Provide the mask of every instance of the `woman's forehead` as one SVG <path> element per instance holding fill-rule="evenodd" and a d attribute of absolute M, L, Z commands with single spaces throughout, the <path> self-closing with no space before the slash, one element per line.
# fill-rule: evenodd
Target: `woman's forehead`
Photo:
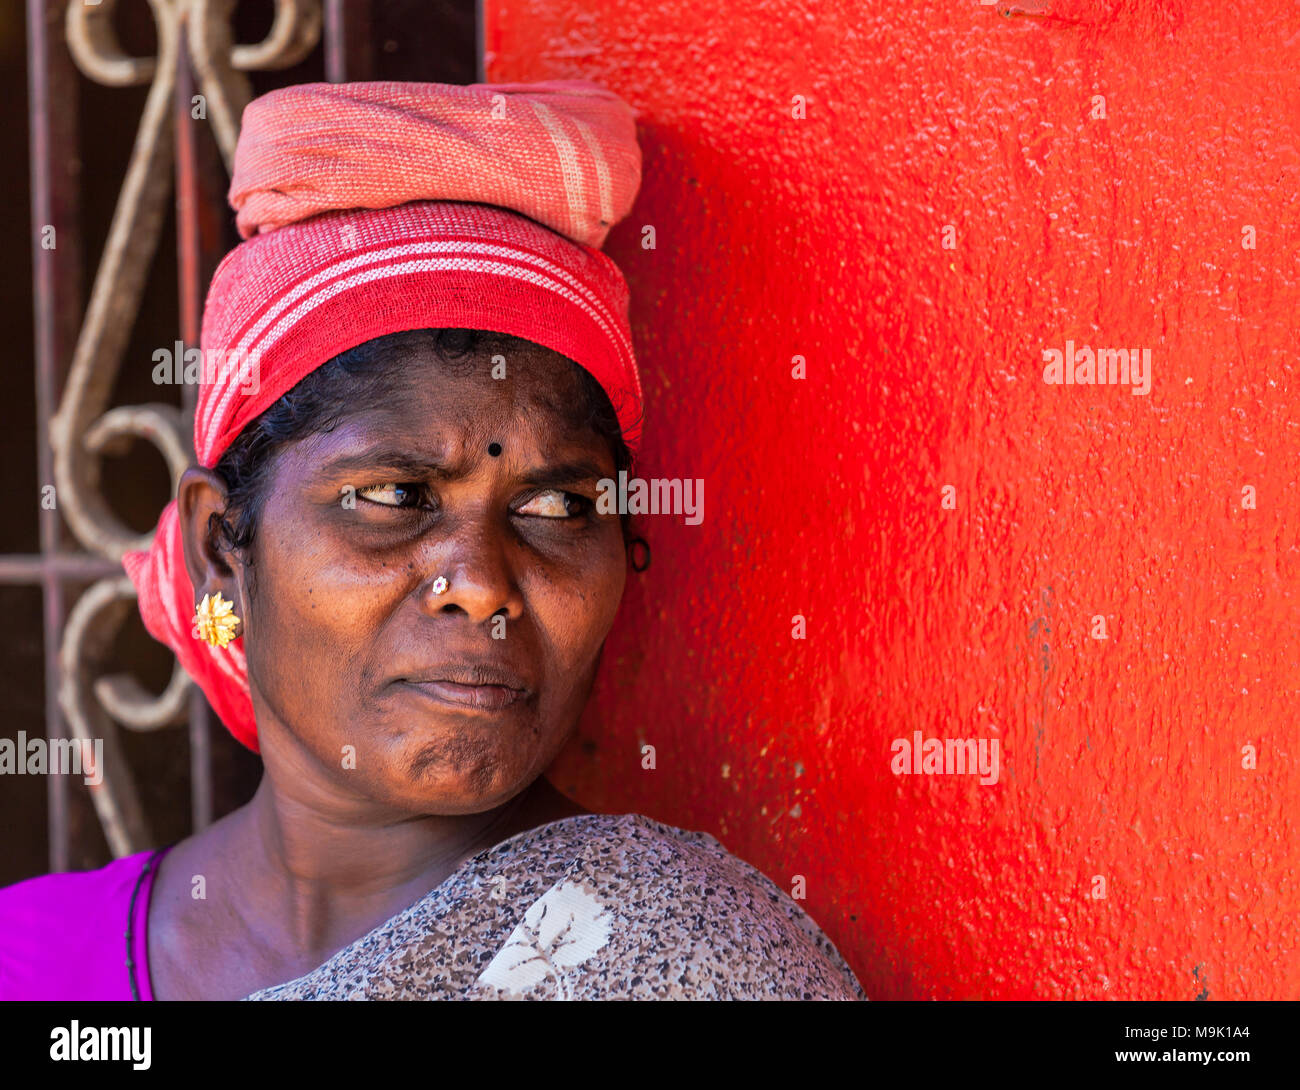
<path fill-rule="evenodd" d="M 537 430 L 541 435 L 570 432 L 588 416 L 578 371 L 568 359 L 543 347 L 533 346 L 506 355 L 496 351 L 479 351 L 448 364 L 431 352 L 420 353 L 399 370 L 401 395 L 383 399 L 377 408 L 376 424 L 424 432 L 434 425 L 462 432 L 506 428 L 517 431 Z"/>
<path fill-rule="evenodd" d="M 471 400 L 485 399 L 489 402 L 505 393 L 562 412 L 581 396 L 580 372 L 577 365 L 561 354 L 543 346 L 519 338 L 498 334 L 481 334 L 471 349 L 449 359 L 429 340 L 399 342 L 390 349 L 392 361 L 386 371 L 405 392 L 429 395 L 440 392 Z M 446 411 L 455 410 L 454 398 L 443 397 Z"/>
<path fill-rule="evenodd" d="M 344 472 L 369 467 L 409 471 L 423 477 L 457 477 L 469 472 L 486 456 L 523 469 L 586 463 L 606 475 L 614 466 L 608 442 L 593 429 L 585 413 L 564 410 L 552 387 L 538 389 L 522 378 L 511 384 L 474 375 L 458 375 L 420 384 L 384 399 L 383 403 L 358 407 L 340 418 L 332 429 L 314 434 L 297 443 L 287 461 L 318 473 Z"/>

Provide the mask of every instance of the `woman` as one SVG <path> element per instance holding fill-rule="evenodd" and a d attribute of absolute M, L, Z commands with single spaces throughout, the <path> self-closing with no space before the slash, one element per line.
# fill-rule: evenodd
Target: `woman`
<path fill-rule="evenodd" d="M 173 648 L 235 736 L 262 755 L 266 773 L 251 803 L 168 849 L 131 856 L 92 873 L 46 876 L 0 891 L 0 994 L 5 998 L 865 998 L 852 973 L 816 925 L 773 883 L 708 837 L 634 815 L 591 815 L 556 792 L 542 776 L 576 727 L 625 586 L 630 532 L 625 520 L 596 508 L 599 482 L 629 468 L 642 413 L 622 276 L 598 248 L 635 199 L 641 170 L 632 112 L 618 97 L 579 80 L 525 85 L 362 84 L 294 86 L 255 100 L 245 113 L 230 194 L 244 241 L 217 269 L 206 305 L 202 345 L 219 370 L 201 389 L 194 436 L 199 465 L 186 471 L 148 552 L 126 557 L 148 630 Z"/>

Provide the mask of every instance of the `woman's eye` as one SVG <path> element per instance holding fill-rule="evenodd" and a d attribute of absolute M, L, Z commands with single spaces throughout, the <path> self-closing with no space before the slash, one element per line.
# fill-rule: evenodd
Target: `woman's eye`
<path fill-rule="evenodd" d="M 578 517 L 586 513 L 591 506 L 591 501 L 580 495 L 559 490 L 548 490 L 534 496 L 525 504 L 516 509 L 517 513 L 528 516 L 559 519 Z"/>
<path fill-rule="evenodd" d="M 357 490 L 357 494 L 365 499 L 383 506 L 406 508 L 417 506 L 420 498 L 420 486 L 407 483 L 392 483 L 368 486 Z"/>

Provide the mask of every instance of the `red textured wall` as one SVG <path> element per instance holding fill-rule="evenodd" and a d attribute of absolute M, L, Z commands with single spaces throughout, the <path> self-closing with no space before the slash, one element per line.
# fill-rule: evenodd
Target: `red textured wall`
<path fill-rule="evenodd" d="M 848 956 L 872 998 L 1300 999 L 1298 855 L 1300 427 L 1296 326 L 1300 308 L 1300 9 L 1295 1 L 1051 0 L 1048 18 L 1005 15 L 974 0 L 703 5 L 672 0 L 486 0 L 488 80 L 588 77 L 621 93 L 638 111 L 646 180 L 637 206 L 606 247 L 628 275 L 649 411 L 641 475 L 705 479 L 705 522 L 649 518 L 654 565 L 631 583 L 582 735 L 552 772 L 555 782 L 593 809 L 630 810 L 711 832 L 785 886 L 806 875 L 808 909 Z M 1122 386 L 1045 384 L 1043 350 L 1075 346 L 1150 348 L 1153 382 L 1145 397 Z M 891 743 L 922 737 L 999 739 L 1003 768 L 992 786 L 963 775 L 894 775 Z M 656 746 L 656 769 L 642 769 L 641 745 Z M 807 617 L 806 640 L 792 639 L 793 615 Z M 656 249 L 641 248 L 644 224 L 656 227 Z M 793 356 L 806 357 L 807 378 L 791 378 Z"/>

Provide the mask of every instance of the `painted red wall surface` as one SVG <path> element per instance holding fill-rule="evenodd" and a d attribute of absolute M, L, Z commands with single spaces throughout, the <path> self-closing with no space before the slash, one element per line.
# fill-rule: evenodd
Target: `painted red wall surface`
<path fill-rule="evenodd" d="M 1299 338 L 1300 271 L 1300 6 L 1293 1 L 1053 0 L 1049 18 L 1008 15 L 976 1 L 710 4 L 616 0 L 486 0 L 488 80 L 588 77 L 620 93 L 637 109 L 645 163 L 642 196 L 606 248 L 627 273 L 649 412 L 640 475 L 705 479 L 705 522 L 647 518 L 653 567 L 631 583 L 582 735 L 552 772 L 556 783 L 593 809 L 637 810 L 684 827 L 705 828 L 788 890 L 805 875 L 808 909 L 847 955 L 872 998 L 1297 999 L 1300 634 Z M 1153 387 L 1046 384 L 1043 351 L 1074 345 L 1150 348 Z M 922 738 L 1000 740 L 1000 780 L 891 772 L 892 742 Z M 655 746 L 655 769 L 642 769 L 642 745 Z M 806 639 L 792 639 L 794 615 L 806 617 Z"/>

